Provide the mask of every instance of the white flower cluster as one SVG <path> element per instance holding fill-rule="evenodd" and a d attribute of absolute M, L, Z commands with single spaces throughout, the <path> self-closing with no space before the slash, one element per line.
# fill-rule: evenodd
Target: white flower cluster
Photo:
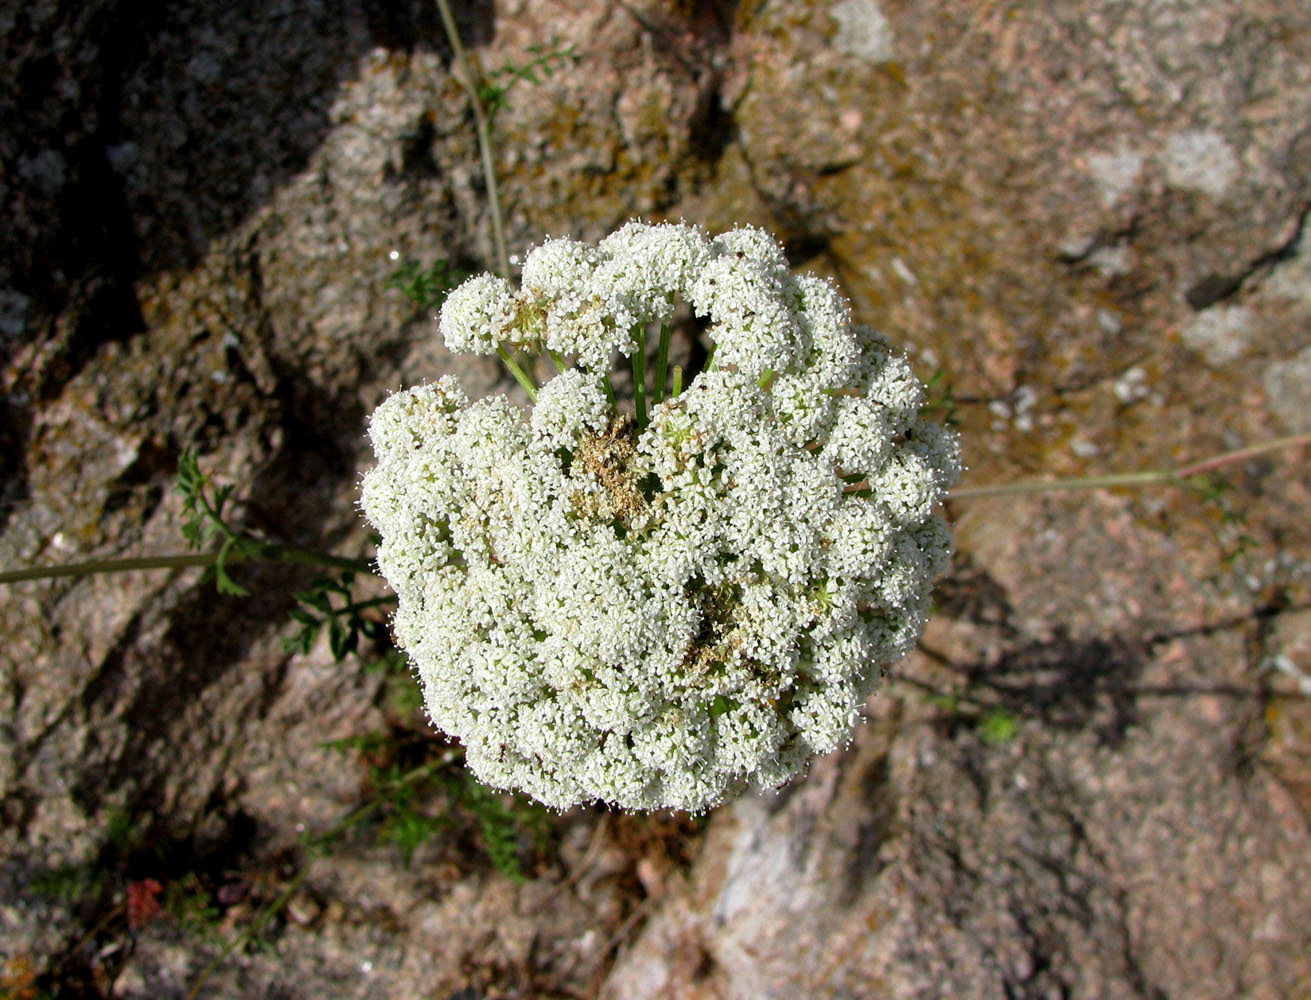
<path fill-rule="evenodd" d="M 433 723 L 463 741 L 473 772 L 491 786 L 520 789 L 555 808 L 598 799 L 626 809 L 705 809 L 746 787 L 773 788 L 845 740 L 884 666 L 906 654 L 922 630 L 932 581 L 949 557 L 949 532 L 934 507 L 960 473 L 956 435 L 919 417 L 923 391 L 904 360 L 879 333 L 852 323 L 845 299 L 825 280 L 791 275 L 779 246 L 761 230 L 741 229 L 710 239 L 691 226 L 631 223 L 595 247 L 567 239 L 551 240 L 529 253 L 518 293 L 499 278 L 476 277 L 451 294 L 441 315 L 441 331 L 452 349 L 489 353 L 501 345 L 542 344 L 579 362 L 543 386 L 529 417 L 500 395 L 469 403 L 453 377 L 393 395 L 374 413 L 369 431 L 380 463 L 364 478 L 363 509 L 382 536 L 378 564 L 399 595 L 395 634 L 416 665 Z M 709 323 L 715 358 L 680 394 L 656 404 L 644 428 L 610 402 L 605 374 L 614 353 L 632 353 L 639 324 L 669 322 L 680 298 Z"/>

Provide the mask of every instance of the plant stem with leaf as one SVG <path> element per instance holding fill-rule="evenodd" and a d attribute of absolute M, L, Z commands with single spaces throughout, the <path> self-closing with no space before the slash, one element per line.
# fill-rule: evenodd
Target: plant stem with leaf
<path fill-rule="evenodd" d="M 199 566 L 214 570 L 219 591 L 236 597 L 248 593 L 226 573 L 229 566 L 245 562 L 276 563 L 314 566 L 352 573 L 372 574 L 374 568 L 371 560 L 339 556 L 313 549 L 259 540 L 237 531 L 225 520 L 224 509 L 233 492 L 231 485 L 218 487 L 209 493 L 210 477 L 200 471 L 195 454 L 188 448 L 179 458 L 177 489 L 183 500 L 182 533 L 193 548 L 202 548 L 217 538 L 222 540 L 219 548 L 206 551 L 100 560 L 0 571 L 0 584 L 69 577 L 160 569 L 179 569 Z"/>

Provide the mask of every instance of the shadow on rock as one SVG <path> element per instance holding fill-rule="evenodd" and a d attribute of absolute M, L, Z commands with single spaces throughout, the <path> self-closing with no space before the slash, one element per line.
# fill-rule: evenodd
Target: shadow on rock
<path fill-rule="evenodd" d="M 0 442 L 6 455 L 23 456 L 32 428 L 32 408 L 56 395 L 108 342 L 125 340 L 145 328 L 135 288 L 151 273 L 194 269 L 212 243 L 238 227 L 308 163 L 332 126 L 332 103 L 344 83 L 358 76 L 361 57 L 377 47 L 398 51 L 448 48 L 433 4 L 415 0 L 359 5 L 348 3 L 212 4 L 194 1 L 138 7 L 114 0 L 69 6 L 29 6 L 12 17 L 4 36 L 7 85 L 0 89 L 0 117 L 10 124 L 0 142 L 0 191 L 6 223 L 0 235 L 0 356 L 25 360 L 3 387 L 7 402 L 0 410 Z M 0 518 L 27 499 L 28 469 L 21 458 L 1 462 Z M 490 38 L 496 8 L 489 0 L 461 7 L 462 29 L 472 45 Z"/>

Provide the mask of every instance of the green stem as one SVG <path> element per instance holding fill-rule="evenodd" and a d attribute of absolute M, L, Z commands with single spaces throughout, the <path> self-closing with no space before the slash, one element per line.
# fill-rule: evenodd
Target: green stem
<path fill-rule="evenodd" d="M 354 613 L 372 608 L 394 604 L 399 600 L 395 594 L 390 594 L 362 601 L 349 603 L 336 610 L 336 613 Z"/>
<path fill-rule="evenodd" d="M 1223 453 L 1201 461 L 1175 468 L 1155 469 L 1095 476 L 1045 480 L 1030 480 L 1011 483 L 957 489 L 950 492 L 948 498 L 952 500 L 1001 495 L 1009 495 L 1159 484 L 1186 487 L 1192 485 L 1187 481 L 1206 471 L 1271 451 L 1311 444 L 1311 433 L 1289 436 Z"/>
<path fill-rule="evenodd" d="M 78 577 L 87 575 L 168 568 L 173 569 L 195 566 L 210 565 L 215 561 L 216 553 L 190 553 L 161 556 L 89 561 L 55 566 L 35 567 L 0 572 L 0 584 L 64 577 Z"/>
<path fill-rule="evenodd" d="M 634 397 L 636 420 L 639 430 L 645 428 L 647 423 L 646 414 L 647 390 L 645 382 L 645 366 L 646 332 L 645 325 L 640 323 L 635 326 L 633 333 L 636 341 L 636 347 L 632 355 L 632 366 L 634 382 Z"/>
<path fill-rule="evenodd" d="M 716 352 L 717 344 L 712 344 L 707 353 L 706 359 L 701 370 L 704 372 L 708 372 L 713 370 L 715 354 Z"/>
<path fill-rule="evenodd" d="M 1145 471 L 1063 479 L 1018 481 L 1018 482 L 952 490 L 948 496 L 952 500 L 985 496 L 1051 492 L 1145 485 L 1170 482 L 1170 476 L 1163 470 L 1147 470 Z"/>
<path fill-rule="evenodd" d="M 665 395 L 668 357 L 672 336 L 672 322 L 662 323 L 656 362 L 655 385 L 655 403 L 663 402 Z"/>
<path fill-rule="evenodd" d="M 675 365 L 673 369 L 673 379 L 672 396 L 676 397 L 682 392 L 683 374 L 683 367 Z"/>
<path fill-rule="evenodd" d="M 219 512 L 209 501 L 204 492 L 203 488 L 196 491 L 196 500 L 201 504 L 208 519 L 214 523 L 226 540 L 224 548 L 227 549 L 235 545 L 240 541 L 239 537 L 221 516 Z M 208 477 L 203 482 L 208 483 Z M 224 552 L 225 558 L 228 552 Z"/>
<path fill-rule="evenodd" d="M 504 232 L 504 218 L 500 198 L 491 137 L 491 124 L 480 96 L 485 82 L 464 47 L 448 0 L 436 0 L 447 37 L 453 51 L 455 61 L 460 70 L 459 77 L 467 92 L 474 113 L 481 160 L 488 197 L 494 247 L 501 275 L 508 280 L 512 274 Z"/>
<path fill-rule="evenodd" d="M 54 566 L 33 567 L 0 572 L 0 584 L 67 577 L 161 569 L 176 569 L 212 565 L 217 561 L 218 551 L 103 560 L 97 560 Z M 372 574 L 375 569 L 371 561 L 337 556 L 295 546 L 255 543 L 250 549 L 243 547 L 230 548 L 225 558 L 227 566 L 243 562 L 278 563 L 312 565 Z"/>
<path fill-rule="evenodd" d="M 531 401 L 535 403 L 537 399 L 537 388 L 531 377 L 522 369 L 507 348 L 503 345 L 499 345 L 497 349 L 498 355 L 513 376 L 526 393 Z"/>
<path fill-rule="evenodd" d="M 251 941 L 258 935 L 267 922 L 289 902 L 307 878 L 308 866 L 296 873 L 289 881 L 280 894 L 254 917 L 249 925 L 225 944 L 207 966 L 201 971 L 187 995 L 187 1000 L 195 1000 L 198 996 L 201 988 L 219 967 L 231 954 Z"/>
<path fill-rule="evenodd" d="M 247 561 L 258 561 L 321 566 L 364 573 L 371 575 L 375 573 L 376 567 L 372 560 L 336 556 L 310 549 L 294 546 L 260 544 L 253 554 L 246 556 Z M 235 552 L 229 556 L 229 561 L 241 561 Z"/>
<path fill-rule="evenodd" d="M 1191 464 L 1176 471 L 1179 478 L 1188 478 L 1217 467 L 1261 454 L 1286 448 L 1311 445 L 1311 433 L 1296 434 L 1222 453 L 1216 456 Z"/>

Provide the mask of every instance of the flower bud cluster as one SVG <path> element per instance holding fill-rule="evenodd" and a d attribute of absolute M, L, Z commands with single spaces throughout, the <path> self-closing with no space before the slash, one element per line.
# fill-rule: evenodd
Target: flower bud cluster
<path fill-rule="evenodd" d="M 760 230 L 741 229 L 710 239 L 691 226 L 630 224 L 597 245 L 550 239 L 527 255 L 520 291 L 489 275 L 472 279 L 449 296 L 440 319 L 448 347 L 481 354 L 536 343 L 578 362 L 543 386 L 529 415 L 500 395 L 469 403 L 454 377 L 394 394 L 372 416 L 370 432 L 379 463 L 364 479 L 363 510 L 382 536 L 378 565 L 399 596 L 394 633 L 415 664 L 433 724 L 463 741 L 473 772 L 491 786 L 519 789 L 558 809 L 597 799 L 623 808 L 704 810 L 747 787 L 774 788 L 845 740 L 884 667 L 910 650 L 924 623 L 932 580 L 948 562 L 951 539 L 935 507 L 960 472 L 956 435 L 918 416 L 923 392 L 904 359 L 878 333 L 852 323 L 848 305 L 829 282 L 791 274 L 778 243 Z M 715 360 L 681 392 L 656 404 L 645 427 L 615 407 L 605 378 L 613 356 L 636 351 L 642 325 L 669 323 L 680 299 L 707 322 Z"/>

